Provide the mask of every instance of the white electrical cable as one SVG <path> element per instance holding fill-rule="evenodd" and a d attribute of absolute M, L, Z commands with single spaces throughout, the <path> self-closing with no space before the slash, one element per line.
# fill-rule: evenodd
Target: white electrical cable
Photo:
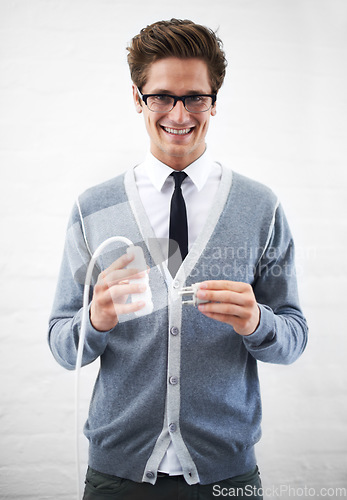
<path fill-rule="evenodd" d="M 81 491 L 80 484 L 81 480 L 80 475 L 80 466 L 79 433 L 79 404 L 80 382 L 80 375 L 84 345 L 89 314 L 89 293 L 93 271 L 96 260 L 105 248 L 105 247 L 114 242 L 123 242 L 129 246 L 133 246 L 132 241 L 127 238 L 118 236 L 114 236 L 107 239 L 99 245 L 92 256 L 88 266 L 85 280 L 83 300 L 83 307 L 80 332 L 75 369 L 75 422 L 76 444 L 77 483 L 77 499 L 81 500 Z"/>

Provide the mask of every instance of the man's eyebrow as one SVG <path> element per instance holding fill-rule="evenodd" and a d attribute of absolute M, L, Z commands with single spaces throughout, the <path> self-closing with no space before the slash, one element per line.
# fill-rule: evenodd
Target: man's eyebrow
<path fill-rule="evenodd" d="M 199 95 L 210 94 L 210 92 L 200 91 L 202 90 L 197 91 L 191 90 L 193 91 L 189 91 L 186 95 Z"/>
<path fill-rule="evenodd" d="M 169 90 L 163 89 L 155 89 L 149 92 L 146 92 L 146 94 L 160 94 L 173 95 Z"/>

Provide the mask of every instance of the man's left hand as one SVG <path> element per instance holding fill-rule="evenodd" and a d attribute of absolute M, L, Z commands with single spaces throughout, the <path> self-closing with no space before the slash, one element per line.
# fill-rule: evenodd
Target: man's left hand
<path fill-rule="evenodd" d="M 208 317 L 231 325 L 238 334 L 245 336 L 252 334 L 257 329 L 260 319 L 260 311 L 255 298 L 252 287 L 247 283 L 222 280 L 212 280 L 200 283 L 200 287 L 197 293 L 198 299 L 208 300 L 209 303 L 199 305 L 198 307 L 201 312 Z"/>

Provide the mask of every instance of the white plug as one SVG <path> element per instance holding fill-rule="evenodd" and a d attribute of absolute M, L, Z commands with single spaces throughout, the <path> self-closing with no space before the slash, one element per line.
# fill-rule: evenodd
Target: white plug
<path fill-rule="evenodd" d="M 142 309 L 135 311 L 135 315 L 138 317 L 144 316 L 151 313 L 153 310 L 152 293 L 149 284 L 149 278 L 147 270 L 147 265 L 144 256 L 142 248 L 139 246 L 132 246 L 127 247 L 127 254 L 130 256 L 134 256 L 134 259 L 129 263 L 127 267 L 137 269 L 141 272 L 144 271 L 146 275 L 142 278 L 136 279 L 130 279 L 129 281 L 132 285 L 137 283 L 146 285 L 146 289 L 144 292 L 131 294 L 131 298 L 132 302 L 144 301 L 146 305 Z"/>
<path fill-rule="evenodd" d="M 185 287 L 183 288 L 179 291 L 179 295 L 184 298 L 185 296 L 190 295 L 192 299 L 186 300 L 187 299 L 182 299 L 182 304 L 187 305 L 192 305 L 196 307 L 200 304 L 206 303 L 210 302 L 209 301 L 197 298 L 197 293 L 199 289 L 200 285 L 200 283 L 195 283 L 190 286 Z"/>

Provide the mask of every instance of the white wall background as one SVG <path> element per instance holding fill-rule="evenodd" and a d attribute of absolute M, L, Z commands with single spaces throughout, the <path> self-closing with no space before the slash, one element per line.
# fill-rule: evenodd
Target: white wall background
<path fill-rule="evenodd" d="M 281 498 L 302 498 L 301 490 L 285 492 L 284 487 L 317 489 L 330 488 L 330 498 L 341 498 L 332 488 L 347 487 L 346 265 L 347 97 L 347 4 L 346 0 L 181 0 L 174 2 L 127 0 L 0 0 L 0 155 L 1 175 L 0 198 L 1 221 L 0 408 L 0 499 L 71 500 L 75 494 L 74 419 L 74 374 L 63 370 L 52 358 L 46 342 L 47 324 L 60 263 L 67 219 L 76 195 L 89 186 L 116 175 L 142 159 L 148 144 L 141 118 L 133 109 L 125 48 L 129 39 L 148 23 L 173 17 L 189 18 L 219 30 L 229 61 L 228 75 L 219 96 L 217 116 L 212 120 L 208 143 L 216 158 L 238 171 L 270 185 L 280 196 L 296 239 L 302 305 L 310 325 L 310 340 L 306 353 L 294 366 L 260 366 L 264 411 L 263 438 L 257 449 L 264 488 L 281 488 Z M 278 491 L 264 498 L 280 498 Z"/>

